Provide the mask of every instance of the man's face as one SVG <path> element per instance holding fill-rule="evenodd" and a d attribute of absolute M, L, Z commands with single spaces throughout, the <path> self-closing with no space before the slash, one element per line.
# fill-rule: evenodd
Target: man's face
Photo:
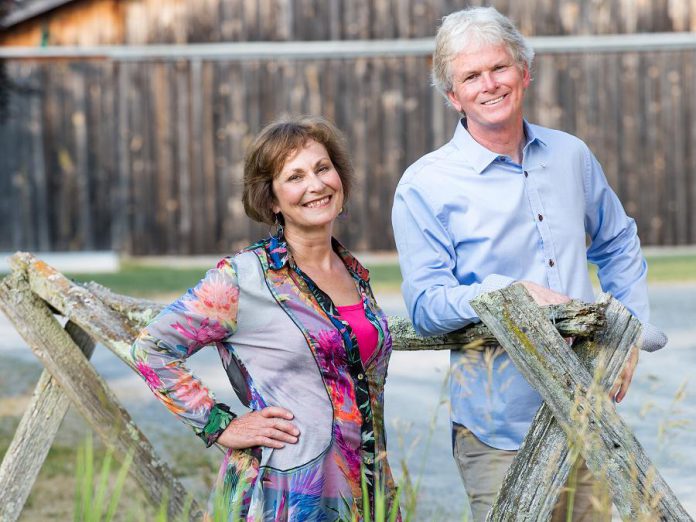
<path fill-rule="evenodd" d="M 505 129 L 509 126 L 521 125 L 524 93 L 530 81 L 529 71 L 526 66 L 522 68 L 514 61 L 504 44 L 492 45 L 484 44 L 478 47 L 466 50 L 458 54 L 451 63 L 452 79 L 452 91 L 448 93 L 448 97 L 453 106 L 467 117 L 467 126 L 472 132 L 481 131 L 486 132 Z"/>

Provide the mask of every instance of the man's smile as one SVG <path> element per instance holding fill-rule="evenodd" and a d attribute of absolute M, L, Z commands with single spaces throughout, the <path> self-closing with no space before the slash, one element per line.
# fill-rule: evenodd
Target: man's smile
<path fill-rule="evenodd" d="M 498 103 L 504 99 L 507 95 L 508 94 L 505 94 L 494 99 L 485 101 L 486 102 L 482 102 L 482 105 L 493 105 Z"/>

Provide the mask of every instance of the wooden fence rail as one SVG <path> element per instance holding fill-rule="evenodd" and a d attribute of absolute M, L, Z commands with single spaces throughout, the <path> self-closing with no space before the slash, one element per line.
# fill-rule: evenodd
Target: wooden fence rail
<path fill-rule="evenodd" d="M 605 391 L 621 370 L 629 350 L 639 334 L 640 325 L 620 303 L 604 293 L 594 305 L 578 303 L 539 309 L 521 286 L 515 285 L 480 297 L 473 304 L 483 322 L 447 336 L 420 338 L 405 319 L 389 318 L 395 350 L 473 349 L 485 344 L 500 343 L 529 382 L 539 391 L 545 402 L 509 472 L 488 520 L 546 520 L 576 456 L 583 455 L 594 475 L 606 477 L 616 506 L 625 520 L 691 520 L 615 410 Z M 45 367 L 31 403 L 0 466 L 0 522 L 16 522 L 69 403 L 76 407 L 103 442 L 120 456 L 133 455 L 131 473 L 155 507 L 167 500 L 170 517 L 186 514 L 190 520 L 201 520 L 202 510 L 194 499 L 189 509 L 183 506 L 188 494 L 160 458 L 87 359 L 96 340 L 104 345 L 130 366 L 129 347 L 138 331 L 163 307 L 159 304 L 116 294 L 97 284 L 78 285 L 33 256 L 19 253 L 11 258 L 12 273 L 0 282 L 0 307 Z M 580 349 L 572 351 L 562 338 L 573 335 Z M 69 320 L 64 329 L 54 316 L 55 310 Z"/>

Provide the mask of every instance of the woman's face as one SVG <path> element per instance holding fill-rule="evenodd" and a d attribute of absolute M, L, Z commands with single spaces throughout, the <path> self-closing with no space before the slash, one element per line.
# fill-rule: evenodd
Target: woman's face
<path fill-rule="evenodd" d="M 343 205 L 343 189 L 340 177 L 332 162 L 324 145 L 311 139 L 301 148 L 291 153 L 279 173 L 272 182 L 272 190 L 274 195 L 273 212 L 283 214 L 286 229 L 308 230 L 323 227 L 330 227 L 340 212 Z"/>

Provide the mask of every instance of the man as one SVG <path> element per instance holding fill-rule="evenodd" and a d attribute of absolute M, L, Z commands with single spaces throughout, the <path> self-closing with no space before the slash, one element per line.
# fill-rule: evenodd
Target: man
<path fill-rule="evenodd" d="M 615 193 L 610 188 L 598 162 L 583 141 L 566 133 L 533 125 L 523 119 L 523 98 L 531 80 L 530 73 L 534 53 L 511 22 L 493 8 L 470 8 L 446 16 L 437 34 L 433 66 L 433 83 L 462 117 L 450 142 L 414 163 L 404 174 L 396 191 L 392 219 L 403 278 L 403 295 L 414 326 L 423 336 L 447 333 L 478 320 L 469 302 L 480 294 L 516 283 L 523 284 L 539 305 L 565 303 L 570 298 L 595 301 L 586 262 L 596 263 L 602 288 L 615 296 L 643 322 L 647 322 L 649 313 L 646 285 L 646 267 L 633 219 L 627 217 Z M 483 520 L 496 495 L 506 471 L 542 401 L 499 347 L 476 352 L 452 353 L 451 402 L 454 454 L 467 491 L 475 520 Z M 589 473 L 579 473 L 574 501 L 576 518 L 591 511 L 592 479 Z M 622 379 L 611 392 L 617 403 L 626 395 L 639 352 L 634 348 Z M 566 519 L 562 498 L 553 515 Z"/>

